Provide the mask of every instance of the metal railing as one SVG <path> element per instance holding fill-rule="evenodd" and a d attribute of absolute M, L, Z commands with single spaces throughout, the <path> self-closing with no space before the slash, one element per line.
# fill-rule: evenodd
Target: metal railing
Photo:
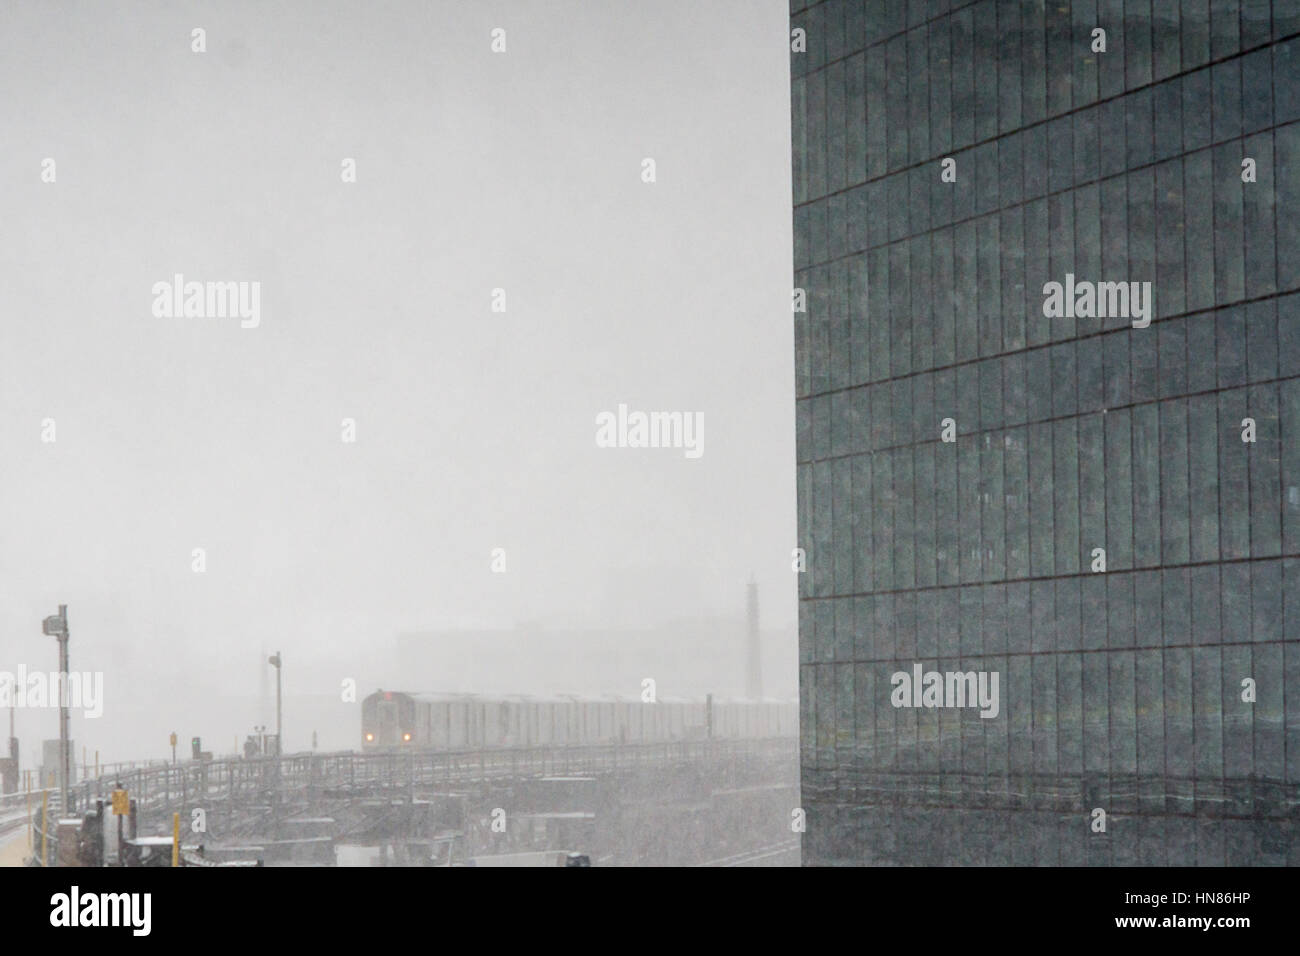
<path fill-rule="evenodd" d="M 741 740 L 723 739 L 631 744 L 440 751 L 349 752 L 288 754 L 281 757 L 228 758 L 144 767 L 82 781 L 71 788 L 77 808 L 91 807 L 98 798 L 108 800 L 118 785 L 127 790 L 140 808 L 218 800 L 260 800 L 273 791 L 283 795 L 324 791 L 345 792 L 470 782 L 529 776 L 588 774 L 725 759 L 781 757 L 797 758 L 797 740 L 793 737 Z"/>

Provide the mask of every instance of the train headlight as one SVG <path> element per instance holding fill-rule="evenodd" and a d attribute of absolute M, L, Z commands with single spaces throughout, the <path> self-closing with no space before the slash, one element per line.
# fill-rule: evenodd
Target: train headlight
<path fill-rule="evenodd" d="M 365 738 L 367 742 L 373 742 L 374 738 L 374 733 L 366 733 Z"/>
<path fill-rule="evenodd" d="M 405 733 L 403 736 L 403 742 L 410 742 L 413 736 L 409 733 Z"/>

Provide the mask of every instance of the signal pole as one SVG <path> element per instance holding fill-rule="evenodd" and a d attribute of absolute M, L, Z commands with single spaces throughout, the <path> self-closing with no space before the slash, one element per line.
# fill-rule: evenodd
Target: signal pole
<path fill-rule="evenodd" d="M 59 614 L 45 618 L 43 622 L 43 631 L 46 635 L 55 636 L 59 644 L 60 668 L 60 767 L 61 813 L 66 816 L 70 811 L 69 801 L 70 763 L 68 688 L 68 648 L 69 634 L 66 605 L 59 605 Z"/>

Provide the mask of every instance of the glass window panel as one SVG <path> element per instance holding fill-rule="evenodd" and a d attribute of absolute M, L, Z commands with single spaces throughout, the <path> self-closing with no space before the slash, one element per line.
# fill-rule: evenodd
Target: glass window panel
<path fill-rule="evenodd" d="M 1074 193 L 1074 222 L 1075 226 L 1074 265 L 1076 274 L 1088 280 L 1098 276 L 1101 266 L 1101 245 L 1099 199 L 1099 187 L 1096 183 L 1080 187 Z M 1096 319 L 1080 319 L 1078 330 L 1080 336 L 1099 330 L 1100 325 Z"/>
<path fill-rule="evenodd" d="M 893 587 L 898 588 L 909 588 L 915 585 L 915 565 L 913 519 L 914 509 L 914 484 L 912 450 L 909 446 L 893 450 L 894 506 L 893 538 L 894 548 L 894 572 Z"/>
<path fill-rule="evenodd" d="M 1048 342 L 1051 338 L 1052 320 L 1044 314 L 1043 286 L 1050 281 L 1064 281 L 1064 277 L 1054 278 L 1050 271 L 1048 256 L 1050 246 L 1048 205 L 1046 200 L 1036 200 L 1024 205 L 1024 230 L 1027 342 L 1031 347 Z"/>
<path fill-rule="evenodd" d="M 1010 578 L 1022 578 L 1027 576 L 1030 567 L 1029 554 L 1028 465 L 1026 438 L 1026 430 L 1022 428 L 1007 430 L 1003 437 L 1006 522 L 1006 575 Z"/>
<path fill-rule="evenodd" d="M 1256 160 L 1258 177 L 1243 193 L 1242 205 L 1246 296 L 1253 297 L 1272 293 L 1280 287 L 1289 288 L 1300 282 L 1300 265 L 1295 260 L 1300 253 L 1300 228 L 1296 224 L 1297 217 L 1280 214 L 1281 210 L 1295 209 L 1300 201 L 1300 177 L 1294 173 L 1300 161 L 1300 126 L 1293 125 L 1276 132 L 1277 154 L 1275 159 L 1272 140 L 1267 133 L 1251 137 L 1245 141 L 1245 154 Z M 1275 197 L 1274 182 L 1279 188 Z"/>
<path fill-rule="evenodd" d="M 1063 283 L 1067 273 L 1077 273 L 1074 256 L 1073 199 L 1068 193 L 1048 197 L 1051 251 L 1051 274 L 1053 279 Z M 1052 319 L 1052 340 L 1057 341 L 1074 337 L 1083 331 L 1083 320 L 1063 316 Z"/>
<path fill-rule="evenodd" d="M 905 375 L 911 372 L 911 314 L 909 298 L 910 284 L 909 268 L 910 264 L 908 243 L 898 243 L 889 247 L 890 289 L 891 360 L 890 364 L 891 374 L 895 376 Z"/>
<path fill-rule="evenodd" d="M 1025 301 L 1025 257 L 1022 209 L 1017 206 L 1001 212 L 999 226 L 1000 245 L 998 262 L 1001 272 L 998 283 L 1000 305 L 1006 302 L 1007 308 L 1001 312 L 1003 347 L 1009 350 L 1023 349 L 1026 344 L 1025 316 L 1019 305 Z"/>
<path fill-rule="evenodd" d="M 1242 84 L 1242 120 L 1244 133 L 1252 133 L 1273 125 L 1273 72 L 1271 50 L 1266 48 L 1246 54 L 1241 58 Z"/>
<path fill-rule="evenodd" d="M 1253 773 L 1253 721 L 1255 704 L 1241 701 L 1240 680 L 1253 673 L 1252 650 L 1249 646 L 1224 646 L 1222 653 L 1223 679 L 1223 761 L 1222 772 L 1225 778 L 1247 778 Z M 1227 810 L 1235 815 L 1252 808 L 1244 801 L 1230 800 Z M 1237 796 L 1236 788 L 1226 788 L 1229 798 Z"/>
<path fill-rule="evenodd" d="M 978 250 L 978 319 L 980 331 L 980 355 L 994 355 L 1002 350 L 1002 314 L 1000 288 L 1000 260 L 1001 241 L 999 233 L 999 218 L 995 213 L 977 221 Z"/>
<path fill-rule="evenodd" d="M 974 137 L 976 141 L 986 140 L 998 134 L 998 83 L 997 64 L 998 30 L 996 0 L 979 0 L 974 9 L 974 64 L 975 118 Z"/>
<path fill-rule="evenodd" d="M 927 369 L 933 366 L 933 342 L 931 289 L 930 280 L 931 274 L 930 235 L 923 235 L 910 240 L 908 249 L 910 284 L 910 295 L 909 306 L 911 317 L 913 357 L 911 365 L 913 369 Z"/>
<path fill-rule="evenodd" d="M 1240 177 L 1242 149 L 1240 143 L 1229 143 L 1214 150 L 1213 219 L 1215 296 L 1218 303 L 1236 302 L 1244 296 L 1243 229 L 1243 189 Z"/>
<path fill-rule="evenodd" d="M 1283 639 L 1282 582 L 1282 566 L 1280 560 L 1254 562 L 1251 571 L 1251 602 L 1252 612 L 1251 637 L 1253 643 L 1276 642 Z"/>
<path fill-rule="evenodd" d="M 1181 78 L 1176 77 L 1152 87 L 1152 106 L 1154 121 L 1153 159 L 1157 161 L 1166 160 L 1183 152 L 1184 123 L 1182 85 Z"/>
<path fill-rule="evenodd" d="M 1111 729 L 1110 769 L 1112 773 L 1131 774 L 1137 772 L 1137 752 L 1134 671 L 1134 653 L 1130 651 L 1117 651 L 1108 655 Z"/>
<path fill-rule="evenodd" d="M 945 228 L 934 233 L 932 237 L 931 272 L 929 279 L 932 284 L 932 298 L 934 314 L 934 365 L 939 367 L 951 364 L 955 359 L 955 336 L 953 254 L 952 228 Z"/>
<path fill-rule="evenodd" d="M 1165 773 L 1164 704 L 1164 682 L 1163 651 L 1144 650 L 1136 653 L 1136 670 L 1138 733 L 1138 773 L 1147 776 L 1159 776 Z M 1158 805 L 1152 808 L 1163 810 L 1163 805 Z"/>
<path fill-rule="evenodd" d="M 1090 573 L 1093 548 L 1105 548 L 1106 536 L 1104 444 L 1104 421 L 1101 415 L 1093 414 L 1078 419 L 1079 496 L 1080 500 L 1080 531 L 1079 552 L 1081 564 L 1080 570 Z"/>
<path fill-rule="evenodd" d="M 1217 560 L 1219 552 L 1218 430 L 1217 413 L 1217 399 L 1212 395 L 1193 397 L 1188 404 L 1188 425 L 1187 432 L 1189 465 L 1190 535 L 1190 560 L 1195 561 Z"/>
<path fill-rule="evenodd" d="M 1195 774 L 1207 780 L 1222 777 L 1223 759 L 1221 676 L 1221 650 L 1217 647 L 1198 647 L 1193 649 L 1193 721 Z"/>
<path fill-rule="evenodd" d="M 1162 611 L 1163 621 L 1163 642 L 1166 646 L 1173 645 L 1188 645 L 1191 640 L 1191 600 L 1189 588 L 1189 574 L 1187 568 L 1166 568 L 1162 573 L 1163 601 Z"/>
<path fill-rule="evenodd" d="M 868 254 L 868 313 L 870 317 L 870 328 L 871 342 L 870 351 L 872 380 L 876 381 L 888 378 L 890 365 L 889 266 L 888 247 L 881 246 L 871 250 Z"/>
<path fill-rule="evenodd" d="M 997 76 L 999 132 L 1003 133 L 1021 126 L 1021 58 L 1020 11 L 1018 3 L 1002 3 L 996 5 L 997 18 L 998 72 Z"/>
<path fill-rule="evenodd" d="M 1107 519 L 1106 549 L 1108 569 L 1133 567 L 1132 538 L 1132 509 L 1131 414 L 1127 409 L 1110 412 L 1105 418 L 1106 509 Z"/>
<path fill-rule="evenodd" d="M 1057 655 L 1040 655 L 1031 657 L 1033 705 L 1033 771 L 1040 774 L 1053 774 L 1059 772 L 1057 722 L 1058 709 L 1056 679 Z"/>
<path fill-rule="evenodd" d="M 1218 644 L 1222 641 L 1220 608 L 1219 565 L 1208 565 L 1190 569 L 1193 604 L 1192 619 L 1193 633 L 1193 643 L 1200 645 Z"/>
<path fill-rule="evenodd" d="M 1210 13 L 1211 54 L 1214 59 L 1218 59 L 1236 54 L 1240 48 L 1239 43 L 1239 21 L 1240 17 L 1239 0 L 1211 0 Z"/>
<path fill-rule="evenodd" d="M 872 561 L 873 555 L 873 540 L 872 517 L 873 511 L 871 456 L 864 455 L 853 458 L 852 484 L 854 505 L 853 522 L 854 571 L 856 590 L 865 592 L 873 589 Z"/>
<path fill-rule="evenodd" d="M 1158 356 L 1159 324 L 1143 329 L 1133 329 L 1128 335 L 1130 347 L 1131 383 L 1131 400 L 1135 402 L 1150 401 L 1156 397 L 1159 382 L 1158 373 Z"/>
<path fill-rule="evenodd" d="M 1221 591 L 1220 601 L 1221 639 L 1224 644 L 1251 642 L 1251 565 L 1244 562 L 1224 563 L 1220 569 Z"/>
<path fill-rule="evenodd" d="M 845 60 L 838 60 L 825 69 L 826 94 L 827 178 L 827 191 L 833 192 L 844 189 L 847 181 L 846 162 L 846 142 L 845 133 L 847 72 Z M 842 36 L 841 31 L 834 31 L 831 36 Z"/>
<path fill-rule="evenodd" d="M 935 380 L 934 373 L 923 373 L 911 379 L 910 407 L 912 420 L 910 440 L 916 442 L 929 442 L 936 436 L 939 420 L 944 416 L 936 415 L 934 390 Z"/>
<path fill-rule="evenodd" d="M 890 384 L 892 392 L 893 420 L 892 436 L 890 444 L 895 445 L 906 444 L 914 440 L 911 434 L 911 405 L 913 398 L 913 382 L 912 378 L 895 378 Z"/>
<path fill-rule="evenodd" d="M 944 588 L 934 595 L 937 606 L 938 641 L 937 650 L 940 659 L 953 659 L 959 654 L 960 623 L 959 588 Z"/>
<path fill-rule="evenodd" d="M 1089 45 L 1073 47 L 1071 51 L 1073 98 L 1074 107 L 1096 101 L 1098 94 L 1098 55 L 1092 53 Z M 1098 25 L 1097 0 L 1073 0 L 1071 7 L 1072 23 L 1071 36 L 1076 38 L 1089 37 L 1092 29 Z"/>
<path fill-rule="evenodd" d="M 848 60 L 846 66 L 845 182 L 852 185 L 864 182 L 867 178 L 866 161 L 866 131 L 865 54 L 859 52 Z M 860 5 L 855 3 L 853 7 L 860 10 Z"/>
<path fill-rule="evenodd" d="M 832 461 L 834 541 L 834 553 L 833 588 L 835 594 L 848 594 L 853 591 L 854 557 L 852 534 L 853 515 L 852 474 L 852 461 L 848 458 L 838 458 Z M 836 659 L 847 659 L 848 651 L 837 651 Z M 845 618 L 843 626 L 846 633 L 850 625 Z M 847 646 L 851 648 L 851 636 L 849 634 Z M 842 633 L 837 641 L 846 637 Z"/>
<path fill-rule="evenodd" d="M 1075 342 L 1070 341 L 1049 348 L 1052 389 L 1052 393 L 1050 410 L 1052 415 L 1057 416 L 1077 414 L 1077 384 L 1075 364 Z M 1083 347 L 1087 348 L 1089 343 L 1085 343 Z"/>
<path fill-rule="evenodd" d="M 1160 477 L 1162 558 L 1165 564 L 1185 564 L 1190 558 L 1189 489 L 1187 423 L 1187 406 L 1185 401 L 1178 400 L 1161 403 L 1159 407 Z"/>
<path fill-rule="evenodd" d="M 986 433 L 981 436 L 981 519 L 983 554 L 983 580 L 999 580 L 1005 576 L 1005 506 L 1003 475 L 1003 439 L 1000 433 Z"/>
<path fill-rule="evenodd" d="M 1103 100 L 1121 94 L 1124 89 L 1124 51 L 1125 43 L 1108 44 L 1108 51 L 1103 62 L 1099 63 L 1099 95 Z M 1108 37 L 1112 35 L 1123 38 L 1124 0 L 1098 0 L 1095 24 L 1108 24 Z M 1091 26 L 1086 32 L 1090 34 Z"/>
<path fill-rule="evenodd" d="M 1125 98 L 1118 97 L 1102 104 L 1097 107 L 1098 127 L 1098 175 L 1102 177 L 1110 177 L 1124 172 L 1127 167 L 1127 154 L 1125 124 Z M 1111 75 L 1115 67 L 1110 67 L 1103 71 L 1103 78 Z M 1121 76 L 1116 82 L 1122 82 Z"/>
<path fill-rule="evenodd" d="M 1256 443 L 1252 446 L 1243 444 L 1243 449 L 1249 449 L 1248 462 L 1250 481 L 1250 507 L 1251 517 L 1250 540 L 1252 557 L 1265 557 L 1279 554 L 1281 546 L 1281 516 L 1280 511 L 1281 493 L 1278 392 L 1273 384 L 1252 387 L 1249 391 L 1249 410 L 1256 423 Z"/>
<path fill-rule="evenodd" d="M 968 6 L 953 13 L 950 19 L 950 36 L 952 52 L 951 91 L 952 115 L 952 144 L 954 148 L 961 148 L 970 144 L 974 137 L 974 123 L 973 52 L 972 48 L 973 34 L 972 9 Z"/>
<path fill-rule="evenodd" d="M 1285 775 L 1285 727 L 1284 694 L 1281 676 L 1284 672 L 1283 648 L 1275 645 L 1258 645 L 1253 648 L 1253 670 L 1264 677 L 1259 683 L 1258 697 L 1253 714 L 1254 741 L 1253 746 L 1255 760 L 1253 771 L 1264 779 L 1281 780 Z"/>
<path fill-rule="evenodd" d="M 1159 323 L 1156 327 L 1158 339 L 1159 357 L 1159 393 L 1162 398 L 1181 395 L 1187 393 L 1187 360 L 1186 319 L 1179 318 Z"/>
<path fill-rule="evenodd" d="M 1288 708 L 1286 720 L 1286 779 L 1288 783 L 1300 782 L 1300 721 L 1294 708 Z M 1300 644 L 1289 642 L 1283 645 L 1285 665 L 1285 686 L 1289 688 L 1300 686 Z"/>
<path fill-rule="evenodd" d="M 1157 1 L 1152 3 L 1152 27 L 1153 79 L 1157 82 L 1179 72 L 1181 63 L 1180 48 L 1180 13 L 1178 3 Z"/>
<path fill-rule="evenodd" d="M 978 438 L 973 434 L 960 435 L 957 443 L 958 461 L 958 474 L 961 582 L 968 583 L 980 580 L 982 571 L 982 549 L 980 531 L 980 464 Z"/>
<path fill-rule="evenodd" d="M 866 49 L 867 147 L 866 153 L 868 178 L 875 178 L 884 174 L 887 163 L 888 121 L 886 110 L 889 101 L 886 71 L 885 47 L 878 45 Z"/>
<path fill-rule="evenodd" d="M 1156 281 L 1156 252 L 1154 235 L 1155 223 L 1154 175 L 1150 168 L 1131 172 L 1128 176 L 1128 238 L 1129 266 L 1127 278 L 1131 281 L 1151 281 L 1156 295 L 1155 304 L 1157 315 L 1168 315 L 1177 312 L 1165 298 L 1165 288 Z"/>
<path fill-rule="evenodd" d="M 936 548 L 935 507 L 935 446 L 932 442 L 915 447 L 915 544 L 916 586 L 921 587 L 933 587 L 936 582 L 935 552 Z"/>
<path fill-rule="evenodd" d="M 1132 453 L 1134 566 L 1140 567 L 1158 565 L 1160 554 L 1160 514 L 1161 496 L 1159 464 L 1160 442 L 1158 411 L 1155 405 L 1143 405 L 1133 409 L 1133 444 Z"/>
<path fill-rule="evenodd" d="M 1278 351 L 1276 310 L 1274 300 L 1250 303 L 1246 309 L 1247 365 L 1248 377 L 1251 382 L 1270 381 L 1278 376 Z"/>
<path fill-rule="evenodd" d="M 1152 89 L 1147 87 L 1130 94 L 1124 98 L 1126 135 L 1127 167 L 1133 169 L 1151 162 L 1154 155 L 1154 132 L 1152 112 Z"/>
<path fill-rule="evenodd" d="M 1066 112 L 1072 108 L 1072 75 L 1069 65 L 1073 63 L 1074 57 L 1072 30 L 1069 4 L 1047 4 L 1045 11 L 1046 61 L 1050 65 L 1047 75 L 1047 116 L 1056 116 Z"/>
<path fill-rule="evenodd" d="M 886 42 L 886 67 L 890 86 L 887 100 L 888 122 L 888 168 L 895 171 L 908 165 L 908 150 L 907 43 L 905 34 L 898 34 Z"/>
<path fill-rule="evenodd" d="M 1053 527 L 1052 448 L 1052 432 L 1051 423 L 1028 426 L 1030 544 L 1031 572 L 1035 577 L 1054 574 Z"/>
<path fill-rule="evenodd" d="M 1133 278 L 1129 274 L 1128 240 L 1127 180 L 1121 176 L 1103 182 L 1101 186 L 1100 235 L 1097 239 L 1101 253 L 1101 268 L 1103 277 L 1112 281 L 1121 281 Z M 1102 327 L 1108 329 L 1129 328 L 1131 320 L 1123 316 L 1109 316 L 1101 321 Z M 1088 219 L 1080 222 L 1082 229 L 1080 243 L 1085 242 L 1084 235 L 1091 235 L 1093 228 L 1092 221 Z"/>
<path fill-rule="evenodd" d="M 852 598 L 837 598 L 830 602 L 833 606 L 835 638 L 833 658 L 838 661 L 852 660 L 855 627 L 853 615 L 854 603 Z"/>
<path fill-rule="evenodd" d="M 826 74 L 822 70 L 807 77 L 807 160 L 808 198 L 815 199 L 824 196 L 826 192 L 826 126 Z M 812 42 L 810 37 L 810 54 L 812 49 Z"/>
<path fill-rule="evenodd" d="M 1279 125 L 1300 119 L 1300 39 L 1294 38 L 1273 47 L 1273 69 L 1275 121 Z"/>
<path fill-rule="evenodd" d="M 1098 654 L 1082 655 L 1083 700 L 1082 707 L 1084 724 L 1083 731 L 1084 771 L 1091 773 L 1105 773 L 1109 766 L 1109 745 L 1108 664 L 1106 656 Z"/>
<path fill-rule="evenodd" d="M 967 221 L 954 228 L 954 303 L 956 315 L 956 357 L 958 361 L 966 361 L 979 355 L 978 299 L 977 272 L 977 234 L 974 222 Z"/>
<path fill-rule="evenodd" d="M 848 263 L 842 259 L 830 264 L 828 273 L 829 287 L 829 337 L 828 341 L 829 387 L 835 389 L 846 388 L 851 382 L 851 364 L 849 290 L 849 274 Z"/>
<path fill-rule="evenodd" d="M 948 17 L 941 17 L 929 23 L 929 70 L 931 81 L 928 88 L 930 99 L 929 109 L 930 129 L 930 148 L 933 155 L 942 155 L 950 150 L 952 141 L 951 96 L 951 57 L 950 22 Z"/>
<path fill-rule="evenodd" d="M 830 589 L 830 575 L 833 559 L 831 549 L 831 529 L 830 466 L 828 462 L 818 462 L 813 465 L 813 479 L 811 500 L 812 516 L 812 533 L 808 548 L 809 560 L 809 571 L 811 575 L 810 592 L 812 596 L 822 596 L 828 594 Z"/>
<path fill-rule="evenodd" d="M 1213 100 L 1211 112 L 1213 128 L 1212 141 L 1218 142 L 1239 137 L 1242 131 L 1241 63 L 1238 58 L 1215 64 L 1211 71 L 1211 81 Z"/>
<path fill-rule="evenodd" d="M 912 163 L 922 162 L 930 156 L 928 107 L 929 103 L 929 66 L 928 31 L 924 26 L 908 31 L 906 38 L 909 69 L 906 104 L 909 116 L 909 156 Z"/>
<path fill-rule="evenodd" d="M 1156 220 L 1157 240 L 1156 244 L 1158 297 L 1156 304 L 1160 315 L 1167 316 L 1181 313 L 1187 309 L 1187 295 L 1184 282 L 1186 273 L 1184 246 L 1183 170 L 1181 161 L 1175 160 L 1156 167 L 1155 174 L 1156 196 Z"/>
<path fill-rule="evenodd" d="M 1215 302 L 1215 284 L 1213 203 L 1203 200 L 1213 195 L 1212 155 L 1209 149 L 1184 158 L 1184 194 L 1194 199 L 1186 204 L 1184 229 L 1186 238 L 1186 310 L 1199 310 L 1211 308 Z M 1182 207 L 1172 207 L 1167 215 L 1181 215 Z"/>
<path fill-rule="evenodd" d="M 874 546 L 873 562 L 875 586 L 880 591 L 894 588 L 893 561 L 893 501 L 892 456 L 887 452 L 873 454 L 873 471 L 872 486 L 875 512 L 873 524 Z"/>
<path fill-rule="evenodd" d="M 1133 576 L 1134 592 L 1134 626 L 1138 646 L 1150 647 L 1161 643 L 1162 623 L 1162 601 L 1163 597 L 1161 575 L 1159 569 L 1135 572 Z"/>
<path fill-rule="evenodd" d="M 1100 115 L 1097 106 L 1074 113 L 1073 119 L 1073 139 L 1074 159 L 1073 182 L 1078 183 L 1090 182 L 1100 177 L 1100 164 L 1098 130 Z"/>
<path fill-rule="evenodd" d="M 855 743 L 854 710 L 854 666 L 850 663 L 841 663 L 834 666 L 836 690 L 835 743 L 837 749 L 850 750 Z M 839 758 L 842 764 L 851 763 L 851 756 L 847 754 Z"/>
<path fill-rule="evenodd" d="M 982 429 L 1000 428 L 1003 424 L 1002 401 L 1002 386 L 1001 375 L 1002 363 L 1000 359 L 990 359 L 980 362 L 976 367 L 979 386 L 979 422 Z"/>
<path fill-rule="evenodd" d="M 829 395 L 823 395 L 812 398 L 812 450 L 814 459 L 819 460 L 828 457 L 830 453 L 831 423 L 831 401 Z"/>
<path fill-rule="evenodd" d="M 1021 3 L 1021 19 L 1020 24 L 1022 40 L 1021 84 L 1022 123 L 1026 126 L 1039 121 L 1046 115 L 1044 5 L 1035 2 Z"/>
<path fill-rule="evenodd" d="M 1223 559 L 1248 557 L 1249 553 L 1248 490 L 1247 458 L 1250 446 L 1240 441 L 1241 422 L 1247 415 L 1244 390 L 1220 392 L 1218 396 L 1220 433 L 1219 452 L 1220 508 L 1220 551 Z"/>
<path fill-rule="evenodd" d="M 1074 181 L 1074 151 L 1072 121 L 1068 115 L 1049 121 L 1047 125 L 1048 161 L 1048 191 L 1052 193 L 1071 188 Z"/>
<path fill-rule="evenodd" d="M 1075 419 L 1054 421 L 1053 480 L 1054 499 L 1055 568 L 1056 574 L 1074 574 L 1079 572 L 1079 551 L 1078 448 Z"/>
<path fill-rule="evenodd" d="M 1183 151 L 1188 153 L 1209 146 L 1212 141 L 1211 122 L 1212 109 L 1208 108 L 1212 101 L 1211 69 L 1204 68 L 1181 76 L 1182 109 L 1183 127 L 1182 131 Z"/>
<path fill-rule="evenodd" d="M 1288 553 L 1300 552 L 1300 380 L 1293 379 L 1279 384 L 1280 399 L 1281 467 L 1284 549 Z M 1297 600 L 1300 604 L 1300 586 L 1297 586 Z"/>

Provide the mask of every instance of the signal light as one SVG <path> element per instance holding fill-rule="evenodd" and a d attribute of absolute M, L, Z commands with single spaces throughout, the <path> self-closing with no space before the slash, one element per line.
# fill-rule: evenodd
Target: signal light
<path fill-rule="evenodd" d="M 409 733 L 404 733 L 403 738 L 404 742 L 410 742 L 413 736 Z"/>
<path fill-rule="evenodd" d="M 367 742 L 373 742 L 374 738 L 374 733 L 366 733 L 365 738 Z"/>

